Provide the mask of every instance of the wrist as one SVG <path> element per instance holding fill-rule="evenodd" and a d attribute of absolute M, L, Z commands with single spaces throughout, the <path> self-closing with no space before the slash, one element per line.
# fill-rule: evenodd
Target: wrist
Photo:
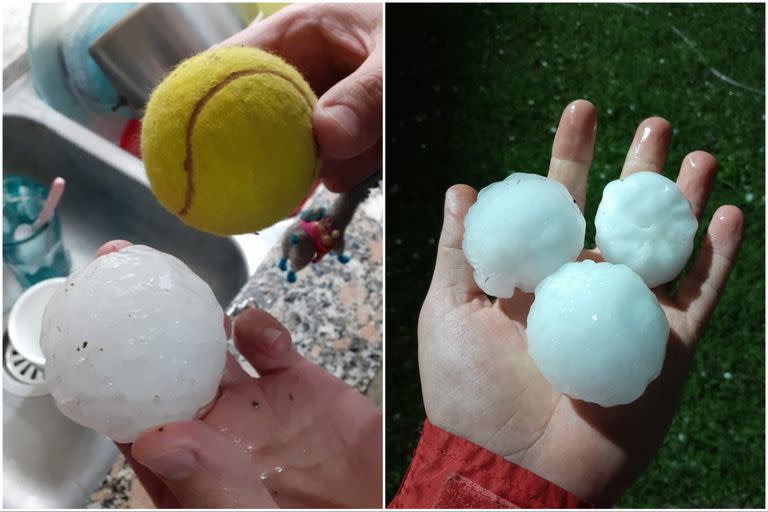
<path fill-rule="evenodd" d="M 499 457 L 511 464 L 519 467 L 540 477 L 565 491 L 589 503 L 602 507 L 612 507 L 638 476 L 640 472 L 627 484 L 628 475 L 624 453 L 616 449 L 608 439 L 566 443 L 552 443 L 545 432 L 513 445 L 499 441 L 489 444 L 477 445 L 475 439 L 488 439 L 491 435 L 455 421 L 446 424 L 429 419 L 431 425 Z"/>
<path fill-rule="evenodd" d="M 591 504 L 568 491 L 532 472 L 472 442 L 436 427 L 426 419 L 423 432 L 410 466 L 390 507 L 397 508 L 508 508 L 512 507 L 529 508 L 592 508 Z"/>

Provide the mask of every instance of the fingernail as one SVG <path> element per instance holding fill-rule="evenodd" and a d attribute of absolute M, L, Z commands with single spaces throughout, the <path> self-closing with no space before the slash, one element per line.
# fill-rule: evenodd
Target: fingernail
<path fill-rule="evenodd" d="M 138 461 L 155 473 L 165 478 L 172 480 L 182 480 L 188 477 L 195 472 L 198 466 L 197 458 L 194 453 L 188 450 L 175 450 L 156 455 L 146 461 Z"/>
<path fill-rule="evenodd" d="M 267 327 L 262 330 L 260 335 L 264 347 L 271 351 L 273 350 L 277 341 L 281 337 L 282 331 L 278 329 L 271 327 Z"/>
<path fill-rule="evenodd" d="M 360 130 L 360 124 L 358 116 L 352 109 L 345 105 L 338 104 L 326 108 L 325 112 L 335 120 L 347 134 L 355 138 Z"/>

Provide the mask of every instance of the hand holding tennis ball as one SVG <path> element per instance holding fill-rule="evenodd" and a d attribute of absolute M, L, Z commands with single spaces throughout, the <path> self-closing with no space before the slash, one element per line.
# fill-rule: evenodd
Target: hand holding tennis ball
<path fill-rule="evenodd" d="M 326 187 L 334 192 L 347 192 L 364 181 L 382 167 L 383 43 L 383 6 L 379 3 L 324 3 L 311 2 L 291 4 L 220 43 L 217 47 L 238 46 L 258 47 L 279 55 L 298 69 L 311 85 L 319 99 L 313 113 L 314 132 L 321 159 L 319 175 Z"/>
<path fill-rule="evenodd" d="M 179 67 L 158 88 L 149 102 L 142 139 L 142 149 L 153 189 L 161 203 L 191 225 L 217 234 L 251 231 L 272 222 L 292 210 L 305 194 L 294 193 L 307 175 L 320 177 L 331 191 L 344 192 L 359 184 L 382 167 L 383 38 L 383 10 L 380 4 L 308 4 L 291 5 L 244 30 Z M 194 175 L 190 180 L 200 204 L 183 209 L 187 200 L 186 133 L 195 105 L 220 78 L 254 64 L 274 66 L 292 76 L 311 101 L 306 117 L 270 116 L 257 106 L 257 101 L 267 101 L 268 111 L 277 112 L 291 104 L 298 109 L 300 98 L 287 94 L 268 101 L 265 94 L 244 94 L 230 85 L 216 92 L 198 115 L 191 148 Z M 245 121 L 251 117 L 299 123 L 294 132 L 278 131 L 265 122 L 258 125 Z M 213 154 L 227 155 L 215 161 L 212 170 L 200 171 L 200 162 L 193 155 L 202 151 L 210 160 Z M 261 183 L 263 169 L 274 163 L 274 154 L 283 153 L 269 183 Z M 244 84 L 270 80 L 262 76 L 237 79 L 239 89 L 248 89 Z M 230 169 L 226 174 L 241 179 L 217 180 L 220 169 Z M 262 48 L 287 60 L 295 69 L 278 58 L 251 48 Z M 216 132 L 217 138 L 208 137 L 199 149 L 204 131 Z M 321 98 L 317 101 L 299 72 Z M 202 59 L 206 55 L 218 55 L 222 61 Z M 171 168 L 170 177 L 166 177 L 164 167 Z M 276 87 L 281 88 L 276 76 L 272 76 Z M 312 172 L 307 171 L 309 161 L 313 161 Z M 266 151 L 272 158 L 260 158 Z"/>
<path fill-rule="evenodd" d="M 152 93 L 143 120 L 141 149 L 152 190 L 160 203 L 184 222 L 200 230 L 220 235 L 229 235 L 260 230 L 287 216 L 307 194 L 317 174 L 318 158 L 313 134 L 312 115 L 317 98 L 299 72 L 277 56 L 255 48 L 245 47 L 229 47 L 209 50 L 180 63 Z"/>

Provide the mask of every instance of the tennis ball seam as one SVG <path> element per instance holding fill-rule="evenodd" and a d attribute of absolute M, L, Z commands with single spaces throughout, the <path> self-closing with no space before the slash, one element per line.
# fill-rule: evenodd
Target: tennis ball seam
<path fill-rule="evenodd" d="M 187 184 L 184 203 L 177 215 L 186 216 L 191 207 L 194 195 L 194 166 L 192 146 L 192 140 L 197 120 L 203 109 L 215 94 L 237 79 L 262 74 L 270 74 L 284 79 L 299 93 L 306 103 L 311 116 L 312 108 L 312 100 L 289 75 L 277 71 L 254 68 L 232 72 L 209 89 L 195 104 L 187 125 L 185 143 L 185 153 L 184 168 Z"/>

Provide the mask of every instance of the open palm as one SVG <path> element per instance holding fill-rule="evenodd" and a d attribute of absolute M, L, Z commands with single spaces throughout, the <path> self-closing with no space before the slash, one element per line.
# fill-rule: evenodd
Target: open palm
<path fill-rule="evenodd" d="M 721 206 L 714 214 L 694 264 L 673 295 L 661 287 L 654 290 L 670 322 L 670 337 L 662 373 L 636 402 L 609 408 L 572 399 L 554 389 L 539 371 L 527 351 L 526 320 L 534 295 L 517 291 L 512 298 L 492 301 L 473 283 L 472 270 L 461 249 L 464 215 L 477 198 L 473 188 L 459 184 L 447 192 L 444 222 L 434 275 L 419 320 L 419 362 L 426 414 L 433 424 L 482 446 L 596 504 L 609 505 L 615 502 L 648 465 L 671 424 L 697 341 L 720 296 L 741 243 L 744 216 L 735 206 Z M 583 211 L 596 131 L 596 111 L 590 103 L 579 99 L 566 107 L 554 140 L 549 177 L 564 184 Z M 670 135 L 670 123 L 660 118 L 650 118 L 640 123 L 620 175 L 643 171 L 661 171 L 666 158 Z M 676 182 L 699 219 L 705 208 L 716 170 L 715 158 L 704 152 L 693 152 L 684 158 Z M 584 250 L 580 259 L 602 260 L 598 250 Z"/>

